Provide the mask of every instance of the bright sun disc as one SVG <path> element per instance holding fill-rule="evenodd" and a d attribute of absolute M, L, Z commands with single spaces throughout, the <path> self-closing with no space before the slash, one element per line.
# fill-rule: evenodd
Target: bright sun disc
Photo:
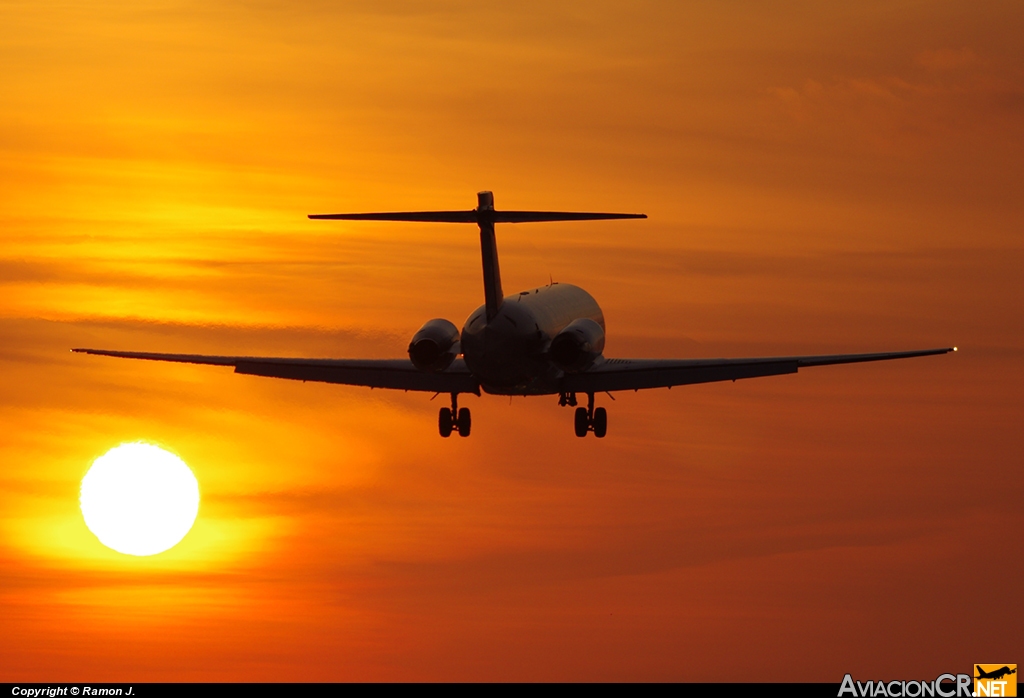
<path fill-rule="evenodd" d="M 189 467 L 177 456 L 155 445 L 137 442 L 118 445 L 96 460 L 81 482 L 80 505 L 87 528 L 106 546 L 124 554 L 144 556 L 160 553 L 176 545 L 190 530 L 198 513 L 199 499 L 198 482 Z"/>

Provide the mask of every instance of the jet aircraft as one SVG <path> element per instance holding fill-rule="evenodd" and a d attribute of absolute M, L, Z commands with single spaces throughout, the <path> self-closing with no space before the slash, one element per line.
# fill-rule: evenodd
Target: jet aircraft
<path fill-rule="evenodd" d="M 570 284 L 556 283 L 504 296 L 501 283 L 495 234 L 495 224 L 553 221 L 586 221 L 647 218 L 642 214 L 518 211 L 495 211 L 492 192 L 479 192 L 477 207 L 473 210 L 309 215 L 310 219 L 331 220 L 434 222 L 476 224 L 480 231 L 485 303 L 471 313 L 460 331 L 449 319 L 430 319 L 411 337 L 407 357 L 387 360 L 190 355 L 77 348 L 71 351 L 104 356 L 226 366 L 241 374 L 450 395 L 451 405 L 438 410 L 439 435 L 468 437 L 471 430 L 470 409 L 458 406 L 458 395 L 487 393 L 513 396 L 558 395 L 558 405 L 575 407 L 574 432 L 578 437 L 607 435 L 607 409 L 595 406 L 595 394 L 637 390 L 796 373 L 801 368 L 936 355 L 955 351 L 956 347 L 897 352 L 751 358 L 682 359 L 605 358 L 605 318 L 596 300 L 582 288 Z M 578 406 L 578 395 L 586 395 L 587 407 Z"/>

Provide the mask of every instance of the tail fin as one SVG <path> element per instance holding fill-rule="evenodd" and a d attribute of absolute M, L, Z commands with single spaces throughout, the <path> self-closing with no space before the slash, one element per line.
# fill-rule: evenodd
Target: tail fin
<path fill-rule="evenodd" d="M 488 214 L 494 215 L 493 193 L 489 191 L 478 192 L 477 220 L 480 232 L 481 250 L 483 269 L 486 315 L 489 322 L 495 317 L 503 301 L 503 293 L 501 283 L 494 225 L 493 220 L 488 220 Z"/>
<path fill-rule="evenodd" d="M 476 209 L 465 211 L 438 211 L 338 214 L 309 214 L 309 219 L 330 220 L 359 220 L 425 222 L 476 223 L 480 228 L 487 319 L 492 319 L 497 313 L 503 300 L 494 227 L 496 223 L 575 221 L 647 218 L 644 214 L 570 212 L 510 211 L 495 211 L 492 191 L 478 192 L 478 205 Z"/>

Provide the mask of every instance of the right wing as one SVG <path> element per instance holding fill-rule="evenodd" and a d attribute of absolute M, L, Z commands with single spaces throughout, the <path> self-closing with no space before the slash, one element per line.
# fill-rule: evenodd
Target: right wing
<path fill-rule="evenodd" d="M 241 374 L 389 389 L 447 393 L 473 393 L 479 395 L 479 384 L 459 358 L 447 370 L 437 373 L 429 373 L 419 370 L 407 359 L 306 359 L 298 358 L 221 356 L 135 352 L 75 348 L 72 352 L 114 357 L 235 367 L 235 373 Z"/>
<path fill-rule="evenodd" d="M 712 359 L 608 359 L 583 372 L 564 375 L 561 382 L 561 389 L 566 392 L 598 392 L 657 388 L 796 373 L 800 368 L 807 367 L 878 361 L 944 354 L 956 350 L 955 347 L 914 351 L 858 354 L 755 358 Z"/>

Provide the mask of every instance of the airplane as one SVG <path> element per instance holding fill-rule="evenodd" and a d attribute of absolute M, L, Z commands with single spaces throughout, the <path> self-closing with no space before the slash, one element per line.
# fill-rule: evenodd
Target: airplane
<path fill-rule="evenodd" d="M 449 319 L 430 319 L 411 337 L 407 359 L 328 359 L 174 354 L 75 348 L 73 352 L 113 357 L 227 366 L 240 374 L 367 387 L 450 394 L 451 404 L 438 410 L 438 430 L 442 437 L 471 435 L 471 410 L 457 405 L 459 394 L 524 396 L 557 395 L 559 406 L 575 407 L 574 433 L 578 437 L 607 435 L 607 409 L 595 406 L 595 394 L 657 388 L 796 373 L 800 368 L 938 355 L 956 351 L 956 347 L 881 353 L 751 358 L 677 359 L 605 358 L 605 317 L 595 298 L 577 285 L 554 283 L 506 296 L 502 292 L 495 233 L 496 223 L 644 219 L 646 214 L 519 211 L 495 211 L 492 191 L 479 192 L 475 210 L 308 215 L 313 220 L 434 222 L 476 224 L 480 231 L 485 303 L 471 313 L 460 331 Z M 587 407 L 578 406 L 578 394 L 586 395 Z"/>
<path fill-rule="evenodd" d="M 974 678 L 981 679 L 990 679 L 997 680 L 1009 675 L 1016 673 L 1016 669 L 1010 669 L 1009 666 L 1004 666 L 991 672 L 987 672 L 982 669 L 980 665 L 976 665 L 976 669 L 979 674 Z"/>

